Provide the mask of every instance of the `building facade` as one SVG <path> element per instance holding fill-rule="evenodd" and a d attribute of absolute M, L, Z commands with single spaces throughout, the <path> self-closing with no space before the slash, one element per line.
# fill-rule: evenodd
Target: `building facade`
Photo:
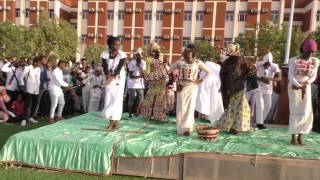
<path fill-rule="evenodd" d="M 30 26 L 36 23 L 40 13 L 44 11 L 49 13 L 49 17 L 63 18 L 74 24 L 77 28 L 77 33 L 79 40 L 79 49 L 81 53 L 76 55 L 78 60 L 87 46 L 93 44 L 97 44 L 106 45 L 108 36 L 112 35 L 120 37 L 123 43 L 123 50 L 129 54 L 134 48 L 141 46 L 147 45 L 152 41 L 156 41 L 164 48 L 166 53 L 168 53 L 170 62 L 176 60 L 180 55 L 183 46 L 190 42 L 197 40 L 205 40 L 210 41 L 213 46 L 217 48 L 224 47 L 233 41 L 236 37 L 241 36 L 248 30 L 255 30 L 258 24 L 264 23 L 268 21 L 275 24 L 287 24 L 289 19 L 290 12 L 291 0 L 124 0 L 11 0 L 0 0 L 0 22 L 7 21 L 11 21 L 17 25 Z M 301 27 L 303 31 L 314 31 L 320 26 L 319 22 L 320 18 L 320 4 L 318 0 L 296 0 L 294 19 L 294 25 Z"/>

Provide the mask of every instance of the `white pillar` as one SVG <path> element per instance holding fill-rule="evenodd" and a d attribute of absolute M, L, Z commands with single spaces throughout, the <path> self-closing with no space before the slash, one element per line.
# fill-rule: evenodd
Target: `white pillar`
<path fill-rule="evenodd" d="M 291 41 L 292 33 L 293 20 L 294 12 L 295 4 L 295 0 L 291 0 L 291 5 L 290 18 L 289 22 L 288 33 L 286 45 L 285 58 L 285 64 L 287 64 L 289 60 L 290 52 Z"/>
<path fill-rule="evenodd" d="M 317 20 L 316 16 L 317 18 L 318 4 L 318 0 L 313 0 L 313 2 L 311 3 L 313 3 L 311 12 L 310 29 L 311 33 L 313 31 L 316 31 L 317 25 Z"/>
<path fill-rule="evenodd" d="M 170 54 L 169 59 L 169 64 L 171 64 L 172 60 L 173 43 L 174 27 L 174 15 L 176 14 L 172 13 L 171 17 L 171 21 L 170 36 L 170 47 L 169 56 Z M 175 7 L 175 3 L 172 3 L 172 12 L 174 12 Z M 182 38 L 181 36 L 180 38 Z"/>
<path fill-rule="evenodd" d="M 57 19 L 61 18 L 60 17 L 60 7 L 61 5 L 59 0 L 54 0 L 54 17 Z"/>
<path fill-rule="evenodd" d="M 19 23 L 20 26 L 24 26 L 25 24 L 25 8 L 26 10 L 25 4 L 25 0 L 20 0 L 19 2 L 20 6 L 19 4 L 20 8 L 20 12 Z"/>
<path fill-rule="evenodd" d="M 233 25 L 233 32 L 232 41 L 234 41 L 236 37 L 237 37 L 239 32 L 238 31 L 239 27 L 238 23 L 239 25 L 239 18 L 240 4 L 240 0 L 236 0 L 235 3 L 234 17 L 233 20 L 234 18 Z"/>
<path fill-rule="evenodd" d="M 97 42 L 98 34 L 98 17 L 99 19 L 98 13 L 99 12 L 95 11 L 95 21 L 94 36 L 94 44 L 98 43 Z M 97 2 L 99 1 L 95 2 L 96 6 L 95 9 L 97 10 L 99 8 L 98 4 L 99 6 L 99 2 Z"/>
<path fill-rule="evenodd" d="M 196 32 L 196 21 L 197 5 L 197 0 L 193 0 L 192 5 L 192 13 L 191 28 L 191 34 L 190 38 L 192 42 L 193 41 L 195 40 Z"/>
<path fill-rule="evenodd" d="M 132 21 L 131 36 L 131 48 L 130 50 L 131 52 L 134 48 L 134 41 L 135 37 L 134 39 L 135 33 L 135 17 L 136 13 L 134 11 L 136 8 L 136 2 L 133 2 L 133 10 Z M 130 53 L 131 57 L 133 56 L 133 53 Z"/>
<path fill-rule="evenodd" d="M 258 2 L 257 15 L 257 22 L 255 36 L 256 34 L 256 39 L 258 39 L 258 35 L 260 28 L 260 22 L 261 8 L 261 1 Z M 255 49 L 254 53 L 256 57 L 257 56 L 258 50 L 257 46 L 257 42 L 255 42 Z"/>
<path fill-rule="evenodd" d="M 119 0 L 115 0 L 114 3 L 114 9 L 113 7 L 114 11 L 113 26 L 112 35 L 114 36 L 118 36 L 118 24 L 119 18 L 118 20 L 119 12 Z"/>
<path fill-rule="evenodd" d="M 156 31 L 156 21 L 157 5 L 157 0 L 153 0 L 152 3 L 152 14 L 151 29 L 151 38 L 150 36 L 151 42 L 154 41 L 155 41 Z"/>
<path fill-rule="evenodd" d="M 279 24 L 280 28 L 282 28 L 284 20 L 285 6 L 285 0 L 280 0 L 280 4 L 279 19 Z"/>
<path fill-rule="evenodd" d="M 212 14 L 213 18 L 212 23 L 212 28 L 211 41 L 211 45 L 214 46 L 215 31 L 216 23 L 217 6 L 217 2 L 215 0 L 214 2 L 213 12 Z"/>
<path fill-rule="evenodd" d="M 7 21 L 6 20 L 6 9 L 7 3 L 6 5 L 6 0 L 3 0 L 3 22 Z"/>
<path fill-rule="evenodd" d="M 37 13 L 36 22 L 39 23 L 40 9 L 40 0 L 37 0 Z"/>
<path fill-rule="evenodd" d="M 77 17 L 77 43 L 76 58 L 76 62 L 79 62 L 81 57 L 80 58 L 81 44 L 82 28 L 82 20 L 83 4 L 83 0 L 78 0 Z"/>

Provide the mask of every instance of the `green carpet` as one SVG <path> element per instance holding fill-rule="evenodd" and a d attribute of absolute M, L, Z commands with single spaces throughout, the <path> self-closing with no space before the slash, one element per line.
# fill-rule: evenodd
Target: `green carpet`
<path fill-rule="evenodd" d="M 104 119 L 98 117 L 98 113 L 91 113 L 76 117 L 49 126 L 45 126 L 31 131 L 27 131 L 16 134 L 9 139 L 0 152 L 0 161 L 17 161 L 26 164 L 52 168 L 63 169 L 104 174 L 109 174 L 111 170 L 111 156 L 114 151 L 116 157 L 142 157 L 167 156 L 190 152 L 214 152 L 228 154 L 254 154 L 295 158 L 320 159 L 320 134 L 313 133 L 305 137 L 306 146 L 292 146 L 289 144 L 290 136 L 285 128 L 273 128 L 245 133 L 238 136 L 233 136 L 226 133 L 220 133 L 216 142 L 208 142 L 199 140 L 196 133 L 193 133 L 191 137 L 177 136 L 175 132 L 175 128 L 174 119 L 170 119 L 169 123 L 147 123 L 141 118 L 134 118 L 130 120 L 122 120 L 120 131 L 114 131 L 85 130 L 85 128 L 94 129 L 104 129 L 107 123 Z M 126 119 L 127 115 L 125 114 L 123 119 Z"/>

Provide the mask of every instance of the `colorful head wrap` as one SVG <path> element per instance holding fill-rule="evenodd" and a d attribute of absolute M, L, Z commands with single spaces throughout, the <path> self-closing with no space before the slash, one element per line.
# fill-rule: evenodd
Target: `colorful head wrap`
<path fill-rule="evenodd" d="M 239 44 L 234 42 L 234 43 L 229 44 L 226 49 L 226 52 L 227 56 L 240 56 L 240 46 Z"/>
<path fill-rule="evenodd" d="M 316 41 L 315 41 L 311 39 L 308 39 L 304 41 L 302 46 L 303 52 L 307 52 L 311 51 L 312 52 L 316 52 L 317 50 L 317 45 Z"/>
<path fill-rule="evenodd" d="M 152 42 L 150 45 L 151 51 L 160 51 L 161 49 L 159 45 L 155 42 Z"/>
<path fill-rule="evenodd" d="M 144 52 L 142 48 L 138 48 L 135 52 L 134 54 L 136 55 L 139 54 L 141 56 L 139 57 L 143 57 Z"/>

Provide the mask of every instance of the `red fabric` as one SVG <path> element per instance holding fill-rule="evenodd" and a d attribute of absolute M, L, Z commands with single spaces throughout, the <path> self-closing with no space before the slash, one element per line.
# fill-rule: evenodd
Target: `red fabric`
<path fill-rule="evenodd" d="M 16 116 L 17 114 L 18 116 L 23 114 L 24 110 L 24 102 L 22 101 L 17 101 L 17 100 L 13 102 L 12 107 L 13 110 Z"/>
<path fill-rule="evenodd" d="M 317 50 L 317 44 L 314 40 L 308 39 L 304 41 L 303 46 L 303 52 L 312 51 L 312 52 L 316 52 Z"/>

